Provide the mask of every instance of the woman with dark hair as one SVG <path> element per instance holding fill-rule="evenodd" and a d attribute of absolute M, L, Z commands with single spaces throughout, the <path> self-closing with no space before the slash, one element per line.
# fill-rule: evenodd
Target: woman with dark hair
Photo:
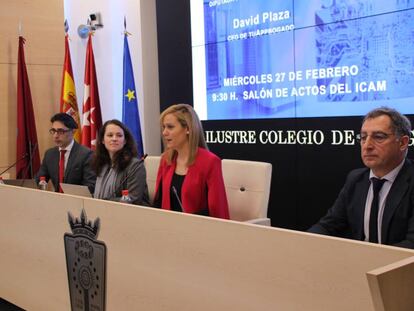
<path fill-rule="evenodd" d="M 128 128 L 120 121 L 115 119 L 106 121 L 99 133 L 95 154 L 92 164 L 97 175 L 94 196 L 95 198 L 107 200 L 120 201 L 122 190 L 128 190 L 130 199 L 132 204 L 141 205 L 149 205 L 148 192 L 146 180 L 146 173 L 143 161 L 137 158 L 137 149 L 135 141 Z"/>
<path fill-rule="evenodd" d="M 228 205 L 221 168 L 221 159 L 209 151 L 205 142 L 202 126 L 197 115 L 191 106 L 184 104 L 169 106 L 160 116 L 161 129 L 164 143 L 165 151 L 162 156 L 157 176 L 154 205 L 164 209 L 228 219 L 229 215 Z"/>

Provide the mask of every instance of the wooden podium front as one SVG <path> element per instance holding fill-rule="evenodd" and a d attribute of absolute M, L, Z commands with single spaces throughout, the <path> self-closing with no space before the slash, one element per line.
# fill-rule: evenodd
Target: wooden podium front
<path fill-rule="evenodd" d="M 28 310 L 70 310 L 70 304 L 63 235 L 71 231 L 68 221 L 68 211 L 78 218 L 84 208 L 89 220 L 99 217 L 101 226 L 98 239 L 107 245 L 107 277 L 106 310 L 345 310 L 414 310 L 414 302 L 410 291 L 414 282 L 414 251 L 405 249 L 310 234 L 306 233 L 191 215 L 30 189 L 0 185 L 0 277 L 0 297 Z"/>

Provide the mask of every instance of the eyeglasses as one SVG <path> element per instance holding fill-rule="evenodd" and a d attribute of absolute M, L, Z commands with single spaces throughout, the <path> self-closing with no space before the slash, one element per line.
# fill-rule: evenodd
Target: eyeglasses
<path fill-rule="evenodd" d="M 372 134 L 368 134 L 364 133 L 358 134 L 356 138 L 359 143 L 363 144 L 367 141 L 368 137 L 370 137 L 372 141 L 378 144 L 380 144 L 384 142 L 391 136 L 395 135 L 394 133 L 374 132 Z"/>
<path fill-rule="evenodd" d="M 60 129 L 51 128 L 49 131 L 50 134 L 53 135 L 55 134 L 62 135 L 68 132 L 72 131 L 72 129 L 64 129 L 58 128 Z"/>

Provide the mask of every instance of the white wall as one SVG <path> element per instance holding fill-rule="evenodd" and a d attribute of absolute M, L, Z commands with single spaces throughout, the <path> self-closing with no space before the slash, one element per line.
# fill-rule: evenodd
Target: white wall
<path fill-rule="evenodd" d="M 157 42 L 155 0 L 111 0 L 107 1 L 95 0 L 64 0 L 64 14 L 69 23 L 70 47 L 79 108 L 82 112 L 84 71 L 87 39 L 81 39 L 77 33 L 77 29 L 80 24 L 86 24 L 88 18 L 91 13 L 100 13 L 102 23 L 104 27 L 96 31 L 93 37 L 93 45 L 103 121 L 114 118 L 122 120 L 123 46 L 124 15 L 127 20 L 127 29 L 132 35 L 128 38 L 133 67 L 141 121 L 142 132 L 144 139 L 144 149 L 146 153 L 156 155 L 160 153 L 159 107 L 158 57 Z"/>

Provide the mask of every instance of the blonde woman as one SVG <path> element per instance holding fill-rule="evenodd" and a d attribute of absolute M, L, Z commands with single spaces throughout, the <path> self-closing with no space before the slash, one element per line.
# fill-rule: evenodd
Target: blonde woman
<path fill-rule="evenodd" d="M 227 200 L 222 173 L 221 160 L 214 154 L 209 151 L 205 142 L 202 126 L 197 115 L 191 106 L 184 104 L 178 104 L 169 107 L 161 114 L 160 119 L 162 134 L 165 150 L 162 156 L 157 176 L 154 206 L 169 210 L 210 216 L 229 220 L 229 213 Z"/>

